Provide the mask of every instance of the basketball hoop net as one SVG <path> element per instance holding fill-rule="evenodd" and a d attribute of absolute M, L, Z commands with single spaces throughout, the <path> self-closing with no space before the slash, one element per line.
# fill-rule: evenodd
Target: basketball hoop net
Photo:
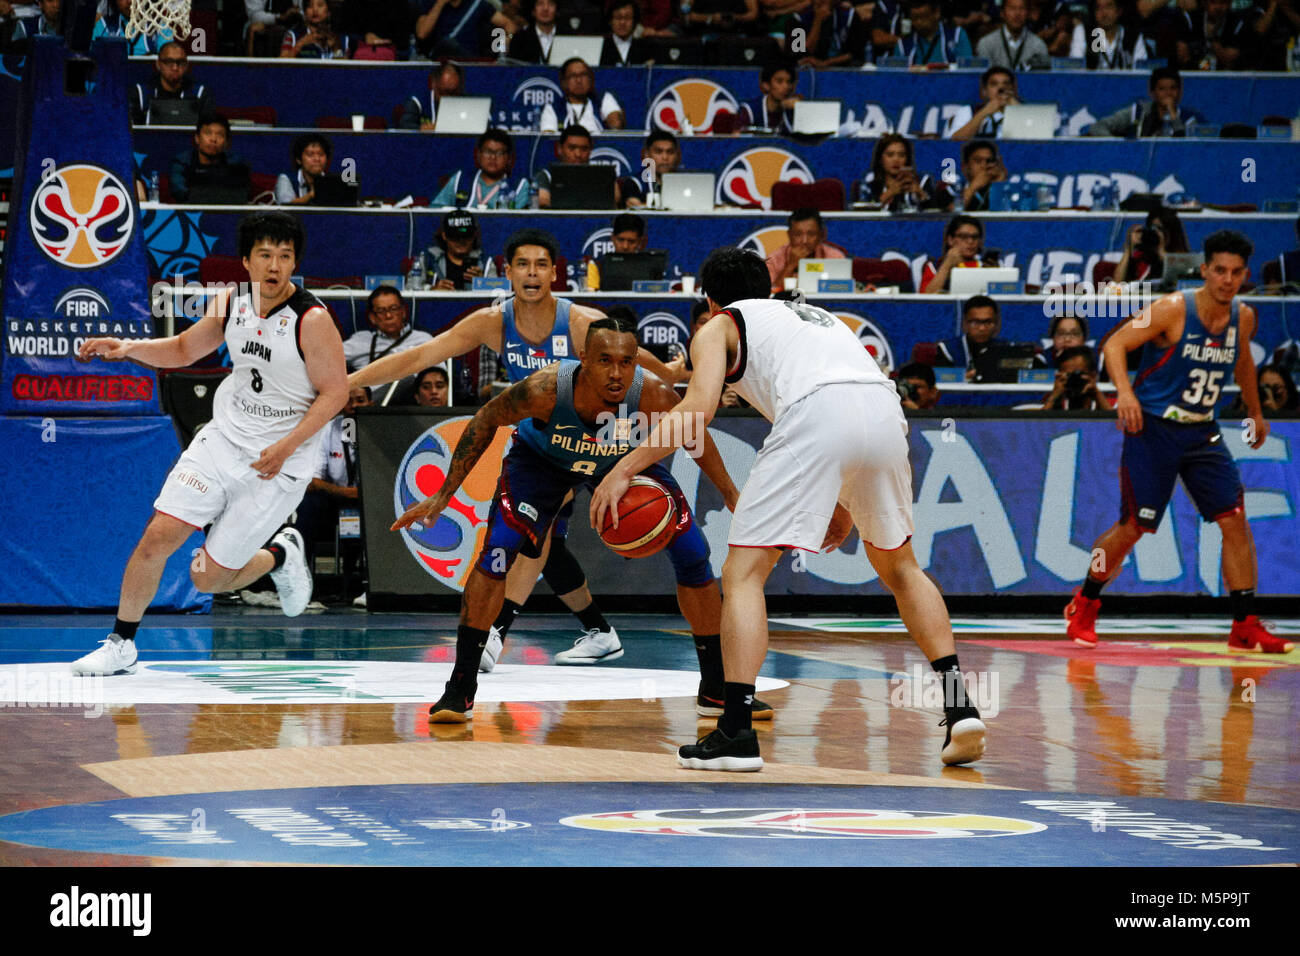
<path fill-rule="evenodd" d="M 177 39 L 188 37 L 190 30 L 190 0 L 133 0 L 126 30 L 126 37 L 131 40 L 138 35 L 155 36 L 165 29 L 171 29 Z"/>

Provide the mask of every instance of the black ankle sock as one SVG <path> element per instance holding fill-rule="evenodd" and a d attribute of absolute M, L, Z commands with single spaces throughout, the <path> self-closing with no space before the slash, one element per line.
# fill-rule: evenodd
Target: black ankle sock
<path fill-rule="evenodd" d="M 1234 621 L 1242 622 L 1253 613 L 1253 606 L 1255 594 L 1255 589 L 1232 590 L 1229 595 Z"/>
<path fill-rule="evenodd" d="M 503 604 L 502 609 L 493 625 L 499 632 L 501 637 L 504 638 L 523 605 L 514 602 L 507 598 Z"/>
<path fill-rule="evenodd" d="M 574 612 L 585 631 L 594 629 L 604 632 L 610 631 L 610 626 L 594 601 L 581 611 Z"/>
<path fill-rule="evenodd" d="M 953 654 L 931 661 L 932 669 L 941 676 L 943 683 L 943 697 L 945 712 L 958 708 L 974 707 L 973 703 L 967 695 L 957 655 Z"/>
<path fill-rule="evenodd" d="M 480 659 L 488 637 L 488 631 L 460 624 L 457 634 L 456 660 L 451 681 L 471 696 L 477 684 L 477 676 Z"/>
<path fill-rule="evenodd" d="M 139 621 L 133 622 L 125 621 L 119 617 L 115 619 L 113 631 L 125 640 L 134 640 L 135 635 L 140 623 Z"/>
<path fill-rule="evenodd" d="M 270 544 L 265 549 L 273 556 L 273 566 L 271 570 L 279 569 L 285 563 L 286 557 L 286 553 L 283 547 L 278 544 Z"/>
<path fill-rule="evenodd" d="M 702 686 L 705 692 L 714 697 L 722 692 L 725 681 L 720 639 L 720 635 L 694 635 L 694 641 L 698 659 Z"/>
<path fill-rule="evenodd" d="M 755 694 L 755 685 L 726 682 L 724 694 L 724 713 L 717 726 L 729 737 L 735 737 L 739 732 L 752 729 L 752 707 Z"/>
<path fill-rule="evenodd" d="M 1081 596 L 1087 599 L 1094 600 L 1099 598 L 1101 591 L 1108 582 L 1097 580 L 1089 574 L 1084 581 L 1081 590 Z"/>

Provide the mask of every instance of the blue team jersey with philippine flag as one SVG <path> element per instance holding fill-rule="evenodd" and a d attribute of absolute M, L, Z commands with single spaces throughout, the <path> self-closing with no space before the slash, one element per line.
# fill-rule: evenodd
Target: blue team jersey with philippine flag
<path fill-rule="evenodd" d="M 1219 333 L 1213 336 L 1198 317 L 1195 290 L 1183 291 L 1185 306 L 1184 330 L 1178 342 L 1161 353 L 1147 345 L 1134 380 L 1134 392 L 1144 412 L 1158 418 L 1179 422 L 1202 422 L 1212 420 L 1222 389 L 1232 383 L 1238 353 L 1239 305 L 1235 298 L 1231 304 L 1229 324 Z"/>
<path fill-rule="evenodd" d="M 569 323 L 572 301 L 557 296 L 555 322 L 550 333 L 542 343 L 536 344 L 527 341 L 520 333 L 515 323 L 514 298 L 507 300 L 503 306 L 503 351 L 501 357 L 505 365 L 509 379 L 513 383 L 522 380 L 532 373 L 561 359 L 577 359 L 577 354 L 570 335 Z"/>
<path fill-rule="evenodd" d="M 603 476 L 634 447 L 629 440 L 631 416 L 638 411 L 644 379 L 643 371 L 638 367 L 615 416 L 608 426 L 602 422 L 594 429 L 581 420 L 576 411 L 573 398 L 574 383 L 581 364 L 576 361 L 563 361 L 557 372 L 557 393 L 554 409 L 547 423 L 540 423 L 535 419 L 526 419 L 517 426 L 514 437 L 563 471 L 593 476 Z"/>

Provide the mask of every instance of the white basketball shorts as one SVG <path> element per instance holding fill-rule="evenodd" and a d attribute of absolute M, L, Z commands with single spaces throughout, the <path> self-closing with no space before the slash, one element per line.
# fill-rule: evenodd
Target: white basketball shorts
<path fill-rule="evenodd" d="M 300 503 L 311 477 L 290 477 L 282 473 L 266 481 L 250 466 L 257 459 L 240 450 L 211 424 L 199 432 L 171 470 L 154 503 L 155 510 L 198 528 L 211 524 L 204 547 L 213 562 L 227 569 L 241 569 L 280 527 Z"/>
<path fill-rule="evenodd" d="M 902 546 L 913 534 L 911 469 L 908 457 L 907 425 L 896 392 L 888 385 L 847 383 L 822 386 L 794 404 L 775 422 L 744 485 L 730 525 L 728 544 L 747 547 L 790 547 L 819 552 L 837 502 L 846 506 L 861 537 L 879 550 L 893 550 Z"/>

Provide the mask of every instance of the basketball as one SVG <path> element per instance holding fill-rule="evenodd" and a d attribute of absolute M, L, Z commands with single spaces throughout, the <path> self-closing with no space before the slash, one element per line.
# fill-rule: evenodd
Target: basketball
<path fill-rule="evenodd" d="M 618 502 L 619 524 L 616 529 L 612 527 L 612 513 L 606 513 L 600 535 L 603 542 L 614 551 L 628 558 L 647 557 L 660 551 L 669 543 L 676 529 L 678 514 L 673 497 L 664 486 L 652 478 L 639 474 L 632 479 L 628 489 Z"/>

